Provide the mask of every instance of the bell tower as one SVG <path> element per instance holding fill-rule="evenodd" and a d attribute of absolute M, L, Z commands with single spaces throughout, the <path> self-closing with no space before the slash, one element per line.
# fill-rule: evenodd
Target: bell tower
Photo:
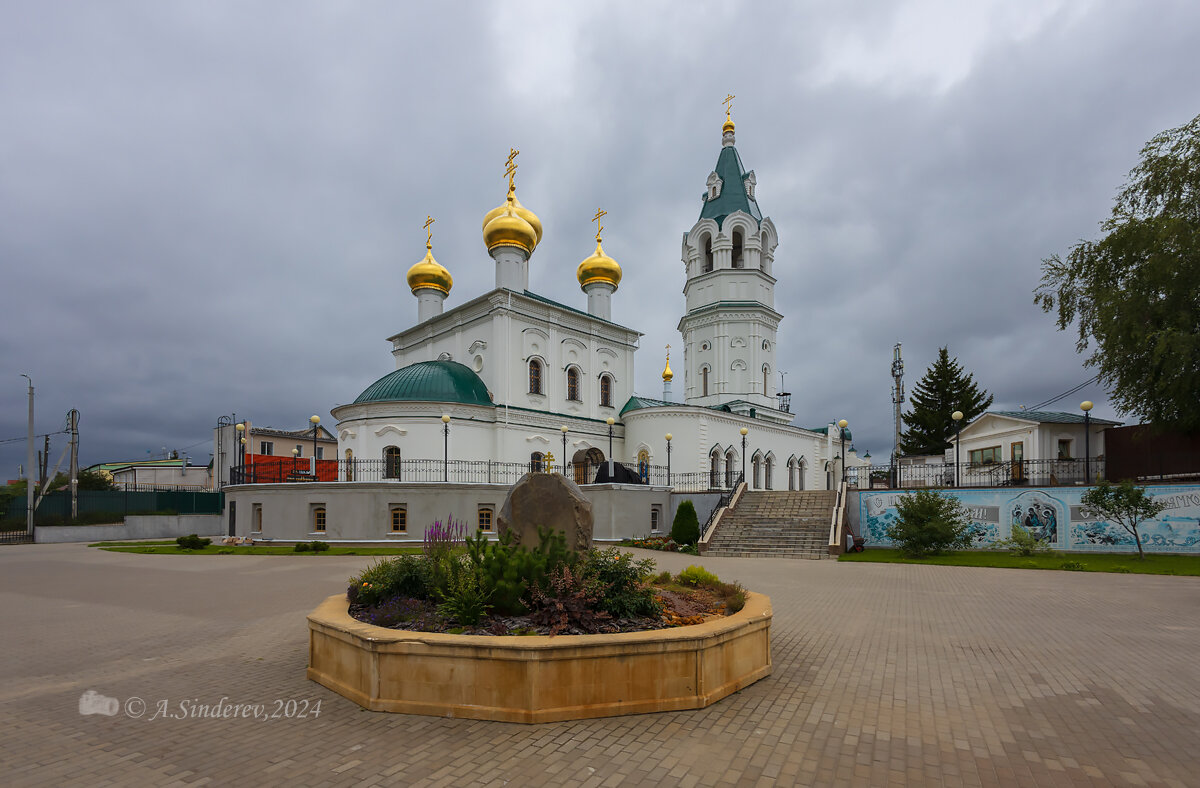
<path fill-rule="evenodd" d="M 776 229 L 770 218 L 764 218 L 756 200 L 756 173 L 745 170 L 735 145 L 735 125 L 731 118 L 732 95 L 726 97 L 726 117 L 722 129 L 722 146 L 715 169 L 708 175 L 699 220 L 682 238 L 682 260 L 686 273 L 685 293 L 686 311 L 677 326 L 683 337 L 685 367 L 684 402 L 702 406 L 728 405 L 733 411 L 786 424 L 793 416 L 780 409 L 776 397 L 776 336 L 782 315 L 774 310 L 774 253 L 778 242 Z"/>

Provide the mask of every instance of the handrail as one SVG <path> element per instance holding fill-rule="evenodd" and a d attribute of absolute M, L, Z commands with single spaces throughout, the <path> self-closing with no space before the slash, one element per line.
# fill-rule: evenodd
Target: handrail
<path fill-rule="evenodd" d="M 740 474 L 736 483 L 733 492 L 723 494 L 710 514 L 707 522 L 702 530 L 702 536 L 698 543 L 698 547 L 707 545 L 726 510 L 735 506 L 745 489 L 744 474 Z"/>
<path fill-rule="evenodd" d="M 828 548 L 830 555 L 838 555 L 844 548 L 844 516 L 847 493 L 847 483 L 844 481 L 839 484 L 834 510 L 831 515 L 831 522 Z"/>

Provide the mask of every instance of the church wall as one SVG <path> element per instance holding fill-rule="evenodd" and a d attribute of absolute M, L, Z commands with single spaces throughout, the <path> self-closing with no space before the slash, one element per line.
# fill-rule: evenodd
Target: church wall
<path fill-rule="evenodd" d="M 510 488 L 506 485 L 466 484 L 429 484 L 394 482 L 298 483 L 226 487 L 227 506 L 222 530 L 227 532 L 230 502 L 236 505 L 236 535 L 265 540 L 296 541 L 421 543 L 426 527 L 438 519 L 445 524 L 450 517 L 465 524 L 468 534 L 477 531 L 479 508 L 491 510 L 493 526 Z M 580 490 L 593 503 L 594 539 L 600 543 L 649 534 L 652 508 L 658 507 L 664 531 L 670 531 L 671 494 L 668 488 L 633 485 L 583 485 Z M 399 505 L 406 511 L 407 531 L 391 531 L 391 510 Z M 312 531 L 313 509 L 320 506 L 326 510 L 326 531 Z M 252 531 L 255 507 L 262 507 L 262 532 Z"/>
<path fill-rule="evenodd" d="M 739 432 L 742 426 L 747 426 L 745 465 L 748 483 L 753 484 L 751 459 L 756 451 L 774 455 L 773 490 L 788 490 L 787 464 L 789 457 L 804 458 L 806 467 L 804 489 L 826 489 L 824 467 L 828 442 L 825 436 L 780 425 L 774 425 L 755 419 L 741 418 L 716 411 L 707 412 L 684 408 L 657 407 L 625 414 L 626 445 L 632 456 L 643 446 L 649 451 L 652 464 L 662 465 L 666 463 L 665 433 L 672 433 L 672 473 L 709 472 L 710 454 L 714 446 L 719 446 L 722 454 L 721 474 L 724 478 L 725 457 L 732 446 L 736 457 L 733 478 L 742 472 L 742 437 Z"/>

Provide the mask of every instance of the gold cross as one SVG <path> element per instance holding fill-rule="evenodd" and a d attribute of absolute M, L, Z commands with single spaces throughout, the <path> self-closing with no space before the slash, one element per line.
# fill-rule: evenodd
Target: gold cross
<path fill-rule="evenodd" d="M 672 345 L 668 344 L 666 346 L 667 357 L 669 360 L 669 354 L 671 346 Z"/>
<path fill-rule="evenodd" d="M 427 215 L 427 218 L 423 226 L 423 228 L 427 230 L 427 248 L 431 246 L 431 240 L 432 232 L 430 228 L 435 221 L 431 216 Z"/>
<path fill-rule="evenodd" d="M 727 120 L 730 120 L 731 103 L 736 96 L 732 94 L 727 94 L 727 95 L 723 102 L 726 106 L 726 110 Z"/>
<path fill-rule="evenodd" d="M 592 220 L 597 223 L 596 241 L 597 239 L 598 243 L 601 239 L 601 233 L 604 228 L 603 226 L 599 224 L 600 219 L 608 213 L 602 209 L 598 209 Z"/>
<path fill-rule="evenodd" d="M 510 187 L 512 187 L 515 174 L 518 166 L 515 161 L 515 157 L 519 155 L 519 150 L 511 147 L 509 154 L 506 160 L 506 166 L 505 173 L 509 179 Z"/>

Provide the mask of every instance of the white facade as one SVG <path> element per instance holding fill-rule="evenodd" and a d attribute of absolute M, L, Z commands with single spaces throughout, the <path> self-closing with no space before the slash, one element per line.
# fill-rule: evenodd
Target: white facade
<path fill-rule="evenodd" d="M 1051 460 L 1084 459 L 1086 445 L 1091 458 L 1104 457 L 1104 433 L 1108 427 L 1117 426 L 1118 422 L 1096 419 L 1090 419 L 1090 437 L 1086 440 L 1082 417 L 1072 414 L 1030 412 L 1019 416 L 1012 413 L 989 412 L 982 415 L 961 430 L 958 449 L 959 463 L 974 462 L 973 457 L 982 462 L 1042 461 Z M 946 452 L 947 462 L 954 462 L 954 447 Z"/>

